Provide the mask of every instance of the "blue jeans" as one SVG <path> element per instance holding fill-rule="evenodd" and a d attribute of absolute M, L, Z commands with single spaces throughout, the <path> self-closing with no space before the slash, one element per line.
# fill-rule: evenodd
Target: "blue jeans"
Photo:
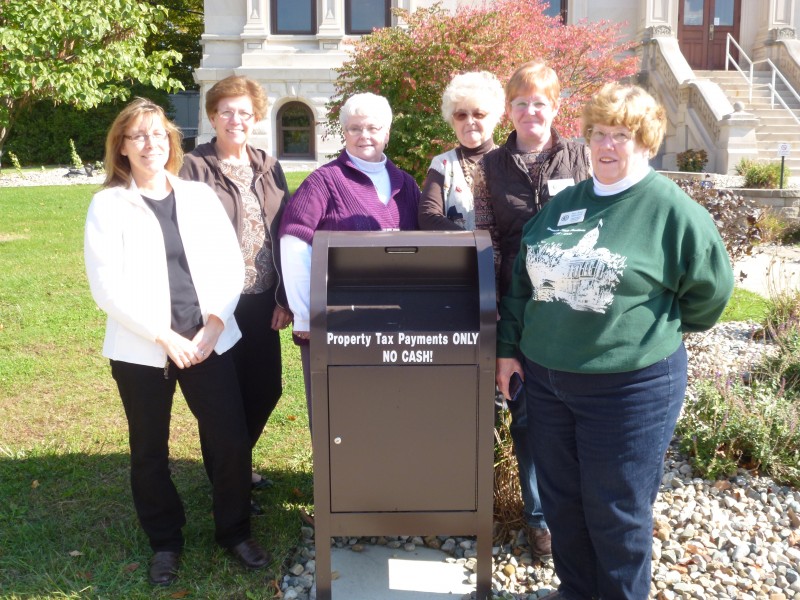
<path fill-rule="evenodd" d="M 648 598 L 651 578 L 652 508 L 660 485 L 664 456 L 672 437 L 684 397 L 687 378 L 687 356 L 682 344 L 676 352 L 655 364 L 636 371 L 607 374 L 582 374 L 551 370 L 525 359 L 525 386 L 528 412 L 536 417 L 528 421 L 533 453 L 538 469 L 538 481 L 544 509 L 552 535 L 552 546 L 555 568 L 561 582 L 560 593 L 569 600 L 644 600 Z"/>
<path fill-rule="evenodd" d="M 547 528 L 543 512 L 542 505 L 538 489 L 537 477 L 528 431 L 527 409 L 524 391 L 517 400 L 507 402 L 511 416 L 510 432 L 517 461 L 519 473 L 519 478 L 523 503 L 523 512 L 526 523 L 531 527 L 543 529 Z"/>

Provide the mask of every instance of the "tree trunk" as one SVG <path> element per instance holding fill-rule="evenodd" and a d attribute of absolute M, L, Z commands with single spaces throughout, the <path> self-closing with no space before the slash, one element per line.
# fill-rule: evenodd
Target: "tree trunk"
<path fill-rule="evenodd" d="M 10 97 L 6 96 L 0 99 L 0 169 L 2 166 L 2 161 L 4 144 L 10 133 L 12 124 L 12 117 L 15 106 L 14 99 Z"/>

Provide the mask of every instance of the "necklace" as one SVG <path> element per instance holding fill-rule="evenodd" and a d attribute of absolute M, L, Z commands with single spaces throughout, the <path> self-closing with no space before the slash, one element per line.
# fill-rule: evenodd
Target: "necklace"
<path fill-rule="evenodd" d="M 476 163 L 470 161 L 465 157 L 461 148 L 459 146 L 456 151 L 463 174 L 468 187 L 470 190 L 473 188 L 474 174 Z"/>

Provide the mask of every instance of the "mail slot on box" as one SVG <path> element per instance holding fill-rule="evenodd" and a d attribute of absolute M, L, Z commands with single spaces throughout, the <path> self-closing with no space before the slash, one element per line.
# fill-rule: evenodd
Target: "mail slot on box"
<path fill-rule="evenodd" d="M 493 413 L 496 307 L 492 246 L 487 232 L 318 232 L 314 238 L 311 281 L 311 370 L 316 538 L 323 541 L 334 535 L 478 535 L 478 598 L 488 597 L 490 587 L 493 465 Z M 330 598 L 330 547 L 326 544 L 317 544 L 317 598 Z"/>

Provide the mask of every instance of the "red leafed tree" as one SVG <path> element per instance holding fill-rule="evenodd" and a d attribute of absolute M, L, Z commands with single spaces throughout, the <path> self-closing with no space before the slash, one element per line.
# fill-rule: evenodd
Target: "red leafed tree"
<path fill-rule="evenodd" d="M 463 7 L 450 14 L 438 5 L 413 11 L 394 10 L 404 26 L 379 29 L 353 43 L 352 54 L 339 70 L 335 94 L 329 104 L 328 129 L 330 134 L 339 135 L 338 116 L 341 103 L 353 93 L 369 91 L 386 96 L 394 112 L 391 140 L 387 152 L 395 163 L 422 182 L 431 158 L 457 143 L 452 130 L 440 117 L 441 93 L 455 73 L 482 70 L 493 72 L 503 84 L 519 65 L 534 59 L 545 61 L 558 73 L 562 87 L 562 105 L 554 126 L 566 137 L 578 135 L 580 112 L 585 101 L 605 82 L 624 79 L 637 72 L 637 59 L 631 52 L 634 42 L 621 42 L 621 24 L 604 21 L 566 25 L 543 13 L 546 3 L 541 0 L 498 0 L 478 7 Z M 503 142 L 509 129 L 505 122 L 495 133 L 496 141 Z"/>

